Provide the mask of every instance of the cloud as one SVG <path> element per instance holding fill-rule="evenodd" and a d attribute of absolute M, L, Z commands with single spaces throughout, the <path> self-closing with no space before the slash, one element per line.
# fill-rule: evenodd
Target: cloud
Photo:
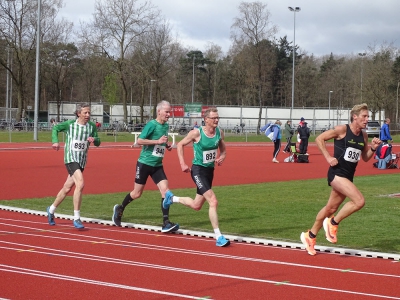
<path fill-rule="evenodd" d="M 367 48 L 370 44 L 388 42 L 400 47 L 400 20 L 398 16 L 399 6 L 398 0 L 339 0 L 331 1 L 309 0 L 289 1 L 273 1 L 267 2 L 267 7 L 271 14 L 271 21 L 280 28 L 276 38 L 287 36 L 289 41 L 293 41 L 293 25 L 294 13 L 288 10 L 288 6 L 301 6 L 301 11 L 296 14 L 296 44 L 308 53 L 319 56 L 331 54 L 347 54 L 356 53 Z M 183 44 L 188 47 L 204 50 L 208 42 L 212 42 L 222 47 L 223 51 L 228 51 L 231 44 L 230 39 L 230 30 L 235 18 L 239 16 L 238 7 L 242 0 L 204 0 L 200 1 L 186 0 L 152 0 L 153 5 L 159 8 L 162 14 L 173 26 L 173 30 L 177 32 Z M 62 16 L 73 22 L 77 25 L 79 19 L 87 21 L 92 18 L 95 0 L 65 0 L 66 6 L 62 11 Z"/>

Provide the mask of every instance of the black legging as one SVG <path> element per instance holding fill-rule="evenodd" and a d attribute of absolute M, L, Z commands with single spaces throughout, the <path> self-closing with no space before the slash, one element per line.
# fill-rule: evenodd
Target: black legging
<path fill-rule="evenodd" d="M 290 152 L 291 143 L 292 135 L 291 136 L 286 138 L 287 142 L 287 143 L 283 151 L 286 152 Z"/>
<path fill-rule="evenodd" d="M 306 154 L 308 149 L 308 138 L 303 138 L 302 137 L 301 142 L 299 146 L 299 149 L 301 154 Z"/>
<path fill-rule="evenodd" d="M 281 141 L 280 139 L 276 139 L 274 142 L 274 147 L 273 158 L 277 158 L 278 153 L 279 153 L 281 145 Z"/>

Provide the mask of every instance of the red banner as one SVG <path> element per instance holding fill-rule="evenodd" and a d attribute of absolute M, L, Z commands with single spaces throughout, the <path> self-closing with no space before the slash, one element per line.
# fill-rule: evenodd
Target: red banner
<path fill-rule="evenodd" d="M 172 117 L 184 117 L 184 106 L 182 105 L 172 105 L 171 108 L 171 113 Z"/>

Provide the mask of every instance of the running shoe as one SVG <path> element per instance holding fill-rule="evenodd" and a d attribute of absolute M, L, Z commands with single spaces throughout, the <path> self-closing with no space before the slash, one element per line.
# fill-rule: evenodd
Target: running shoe
<path fill-rule="evenodd" d="M 50 207 L 47 207 L 47 213 L 48 221 L 49 225 L 54 226 L 56 224 L 54 218 L 55 218 L 54 214 L 51 214 L 50 211 Z"/>
<path fill-rule="evenodd" d="M 121 221 L 123 213 L 123 210 L 121 206 L 122 205 L 116 204 L 113 209 L 113 213 L 112 220 L 115 225 L 120 227 L 121 225 Z"/>
<path fill-rule="evenodd" d="M 173 223 L 168 220 L 169 221 L 167 221 L 163 224 L 161 232 L 162 231 L 163 233 L 170 232 L 174 232 L 178 230 L 179 228 L 179 224 L 177 224 Z"/>
<path fill-rule="evenodd" d="M 172 192 L 169 190 L 168 190 L 165 195 L 165 197 L 162 204 L 164 209 L 168 209 L 169 208 L 172 203 L 173 205 L 173 201 L 172 197 L 174 196 Z"/>
<path fill-rule="evenodd" d="M 84 227 L 84 226 L 81 221 L 80 219 L 76 219 L 78 220 L 74 220 L 73 223 L 74 227 L 78 229 L 83 229 Z"/>
<path fill-rule="evenodd" d="M 325 231 L 325 235 L 327 240 L 332 243 L 336 243 L 337 241 L 337 235 L 338 225 L 333 225 L 331 224 L 331 220 L 333 217 L 329 218 L 325 218 L 323 222 L 323 226 Z"/>
<path fill-rule="evenodd" d="M 221 236 L 217 239 L 216 246 L 221 247 L 225 247 L 230 245 L 230 241 L 225 238 L 224 236 Z"/>
<path fill-rule="evenodd" d="M 316 252 L 314 248 L 316 243 L 316 238 L 310 238 L 309 235 L 309 231 L 305 232 L 302 232 L 300 236 L 301 241 L 305 247 L 308 254 L 313 256 L 316 255 Z"/>

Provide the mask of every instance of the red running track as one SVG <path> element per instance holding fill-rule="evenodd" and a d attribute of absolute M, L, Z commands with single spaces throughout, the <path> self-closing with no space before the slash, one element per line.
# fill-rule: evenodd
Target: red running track
<path fill-rule="evenodd" d="M 0 174 L 0 200 L 6 200 L 54 196 L 58 193 L 67 176 L 67 172 L 63 163 L 63 151 L 52 150 L 49 144 L 44 143 L 30 144 L 0 144 L 0 165 L 2 170 Z M 309 146 L 310 164 L 285 163 L 283 161 L 289 154 L 280 153 L 278 157 L 281 163 L 272 163 L 272 156 L 273 148 L 271 142 L 260 145 L 242 144 L 227 144 L 227 156 L 223 166 L 216 168 L 214 186 L 247 184 L 256 183 L 317 178 L 325 178 L 329 166 L 314 144 Z M 121 144 L 117 148 L 115 143 L 106 143 L 98 148 L 94 147 L 89 150 L 88 163 L 85 171 L 85 194 L 115 193 L 116 192 L 131 191 L 133 187 L 136 163 L 140 153 L 140 149 Z M 169 180 L 170 189 L 195 187 L 189 174 L 182 173 L 175 149 L 165 155 L 164 168 Z M 356 176 L 399 173 L 399 169 L 381 170 L 372 167 L 373 160 L 367 163 L 361 161 L 357 168 Z M 190 165 L 193 151 L 190 147 L 185 150 L 186 163 Z M 157 190 L 157 186 L 149 179 L 145 189 Z M 12 149 L 17 147 L 25 147 L 18 150 Z M 29 149 L 28 146 L 42 148 Z"/>
<path fill-rule="evenodd" d="M 132 299 L 348 299 L 400 299 L 400 263 L 392 260 L 354 257 L 344 255 L 321 253 L 311 258 L 302 250 L 232 242 L 231 247 L 221 248 L 215 247 L 215 240 L 189 236 L 154 232 L 85 223 L 86 229 L 81 231 L 74 229 L 70 221 L 57 219 L 57 226 L 49 227 L 46 218 L 0 210 L 0 297 L 14 299 L 41 299 L 45 298 L 68 299 L 75 297 L 87 299 L 105 299 L 125 297 Z M 0 175 L 0 199 L 12 199 L 55 196 L 63 183 L 67 174 L 62 162 L 62 153 L 47 148 L 33 149 L 5 150 L 4 143 L 0 147 L 0 164 L 2 168 Z M 227 185 L 326 177 L 327 163 L 314 146 L 310 146 L 310 164 L 272 163 L 272 146 L 244 146 L 229 144 L 227 162 L 216 170 L 215 185 Z M 133 188 L 134 169 L 140 150 L 127 146 L 109 147 L 105 143 L 103 147 L 91 149 L 85 176 L 87 194 L 128 191 Z M 172 188 L 194 187 L 190 176 L 181 172 L 176 153 L 167 153 L 164 166 Z M 372 164 L 360 162 L 356 175 L 383 174 L 395 173 L 400 170 L 379 170 L 372 168 Z M 189 147 L 185 154 L 189 163 L 193 152 Z M 147 189 L 157 189 L 150 180 Z M 286 155 L 281 153 L 279 157 L 281 163 Z"/>
<path fill-rule="evenodd" d="M 94 299 L 364 299 L 400 299 L 400 263 L 392 260 L 354 257 L 331 254 L 322 254 L 312 257 L 300 250 L 233 242 L 229 248 L 219 248 L 215 246 L 215 240 L 174 234 L 168 234 L 87 223 L 84 230 L 73 229 L 69 220 L 56 219 L 57 225 L 53 227 L 47 226 L 45 217 L 1 211 L 0 224 L 0 297 L 12 299 L 69 299 L 73 298 Z"/>

